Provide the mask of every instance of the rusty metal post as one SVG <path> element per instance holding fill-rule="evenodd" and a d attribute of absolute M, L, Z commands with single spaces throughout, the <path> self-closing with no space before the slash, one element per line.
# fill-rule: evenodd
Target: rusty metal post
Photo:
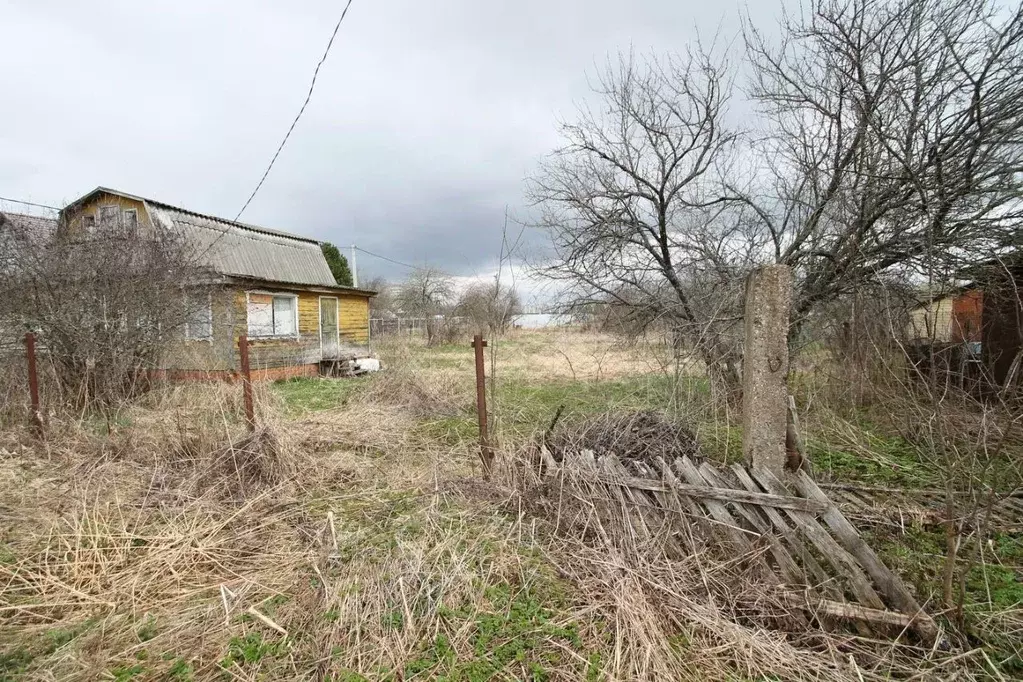
<path fill-rule="evenodd" d="M 489 479 L 491 472 L 494 455 L 489 439 L 486 400 L 484 349 L 488 343 L 479 335 L 475 335 L 471 344 L 475 352 L 477 407 L 480 441 L 480 454 L 485 478 Z"/>
<path fill-rule="evenodd" d="M 39 392 L 36 357 L 35 337 L 33 332 L 27 332 L 24 339 L 26 347 L 28 379 L 31 407 L 31 417 L 35 427 L 41 436 L 44 430 L 44 424 L 42 416 Z"/>
<path fill-rule="evenodd" d="M 244 334 L 239 336 L 238 344 L 240 356 L 245 417 L 250 432 L 255 430 L 256 424 L 255 418 L 251 377 L 248 342 L 247 335 Z"/>

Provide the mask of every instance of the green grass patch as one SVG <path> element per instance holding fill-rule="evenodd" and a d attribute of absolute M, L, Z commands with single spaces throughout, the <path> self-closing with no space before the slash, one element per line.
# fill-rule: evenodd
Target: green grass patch
<path fill-rule="evenodd" d="M 581 651 L 583 647 L 576 624 L 558 624 L 554 609 L 562 606 L 558 591 L 551 589 L 553 582 L 540 581 L 522 586 L 496 584 L 483 589 L 484 603 L 460 609 L 442 609 L 440 614 L 449 633 L 469 627 L 471 651 L 456 651 L 447 634 L 442 632 L 423 646 L 421 655 L 405 664 L 404 678 L 442 679 L 453 681 L 477 682 L 506 677 L 536 681 L 549 679 L 554 668 L 570 663 L 560 647 Z M 588 679 L 599 679 L 600 657 L 583 655 L 585 674 Z"/>
<path fill-rule="evenodd" d="M 957 599 L 960 583 L 964 589 L 962 629 L 976 646 L 983 646 L 992 660 L 997 662 L 1001 672 L 1017 680 L 1023 673 L 1023 660 L 1017 656 L 1018 642 L 1000 632 L 984 627 L 990 616 L 1006 610 L 1023 608 L 1023 536 L 998 533 L 985 543 L 983 563 L 979 561 L 976 544 L 968 543 L 961 548 L 954 582 Z M 888 533 L 878 529 L 863 534 L 869 544 L 878 551 L 885 563 L 913 585 L 920 603 L 927 603 L 932 611 L 940 610 L 942 602 L 942 582 L 945 560 L 945 530 L 939 527 L 924 528 L 915 526 L 907 528 L 906 533 Z"/>
<path fill-rule="evenodd" d="M 608 381 L 590 382 L 566 380 L 536 382 L 520 376 L 506 375 L 498 380 L 497 393 L 497 413 L 503 427 L 517 433 L 528 433 L 549 423 L 559 406 L 565 405 L 565 416 L 590 415 L 613 410 L 637 411 L 642 410 L 665 410 L 671 403 L 673 391 L 673 378 L 664 375 L 650 374 Z"/>
<path fill-rule="evenodd" d="M 358 378 L 297 378 L 273 383 L 272 389 L 283 401 L 286 411 L 291 417 L 311 412 L 337 408 L 346 405 L 358 391 L 362 389 L 364 381 Z"/>
<path fill-rule="evenodd" d="M 287 654 L 287 642 L 283 640 L 275 642 L 264 640 L 260 632 L 250 632 L 243 637 L 233 637 L 230 641 L 227 654 L 220 662 L 220 666 L 225 669 L 229 669 L 235 666 L 243 668 L 251 668 L 256 666 L 265 658 L 276 658 Z"/>
<path fill-rule="evenodd" d="M 920 461 L 917 451 L 912 444 L 900 437 L 885 434 L 868 422 L 862 421 L 857 426 L 863 439 L 863 446 L 869 453 L 836 445 L 827 438 L 827 434 L 821 439 L 807 439 L 806 450 L 816 471 L 836 480 L 892 487 L 919 488 L 932 487 L 939 485 L 938 471 Z"/>

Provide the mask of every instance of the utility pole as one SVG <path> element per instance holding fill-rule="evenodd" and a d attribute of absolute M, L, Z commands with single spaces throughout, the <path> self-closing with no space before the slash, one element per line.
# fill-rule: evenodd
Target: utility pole
<path fill-rule="evenodd" d="M 358 279 L 356 257 L 356 253 L 357 247 L 353 244 L 351 247 L 351 269 L 353 281 L 353 286 L 358 288 Z"/>

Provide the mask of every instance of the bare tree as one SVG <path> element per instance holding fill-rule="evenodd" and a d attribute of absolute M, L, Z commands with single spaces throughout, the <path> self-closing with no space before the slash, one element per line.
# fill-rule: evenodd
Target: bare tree
<path fill-rule="evenodd" d="M 454 314 L 467 319 L 474 333 L 502 334 L 508 329 L 515 315 L 521 313 L 521 304 L 516 291 L 512 288 L 501 287 L 495 282 L 490 283 L 475 283 L 466 288 L 461 294 L 454 308 Z"/>
<path fill-rule="evenodd" d="M 945 277 L 977 256 L 988 257 L 1018 236 L 1020 175 L 1023 152 L 1018 131 L 1023 123 L 1023 14 L 1019 5 L 1006 13 L 989 0 L 946 2 L 939 0 L 813 0 L 808 12 L 783 21 L 781 42 L 776 46 L 749 25 L 744 33 L 754 76 L 749 93 L 761 107 L 767 129 L 754 149 L 760 159 L 752 191 L 731 186 L 763 223 L 772 260 L 792 265 L 797 275 L 792 332 L 794 336 L 817 305 L 851 292 L 860 284 L 900 270 L 923 271 L 931 277 Z"/>
<path fill-rule="evenodd" d="M 604 107 L 597 113 L 585 108 L 576 123 L 560 126 L 567 143 L 544 162 L 527 187 L 553 243 L 553 257 L 543 273 L 569 282 L 575 302 L 604 300 L 642 309 L 643 319 L 671 322 L 713 370 L 733 383 L 740 352 L 731 324 L 741 314 L 742 282 L 752 265 L 770 262 L 788 263 L 796 274 L 789 347 L 797 348 L 803 325 L 825 305 L 850 295 L 863 285 L 922 273 L 933 279 L 946 278 L 975 259 L 988 258 L 1020 239 L 1023 106 L 1023 9 L 999 10 L 991 0 L 893 0 L 812 0 L 806 11 L 783 21 L 779 40 L 768 39 L 751 26 L 745 28 L 746 53 L 752 74 L 748 95 L 759 110 L 760 127 L 740 135 L 725 124 L 730 81 L 727 66 L 699 53 L 638 64 L 630 55 L 604 71 L 596 89 Z"/>
<path fill-rule="evenodd" d="M 396 303 L 405 315 L 425 318 L 428 345 L 435 343 L 437 336 L 437 316 L 442 314 L 451 301 L 454 291 L 454 284 L 451 276 L 433 268 L 421 268 L 412 272 L 400 286 L 396 298 Z"/>
<path fill-rule="evenodd" d="M 394 315 L 395 301 L 395 287 L 383 277 L 379 276 L 371 279 L 365 284 L 365 288 L 377 292 L 375 296 L 369 299 L 370 313 L 371 317 L 376 318 L 388 317 Z"/>
<path fill-rule="evenodd" d="M 540 212 L 536 225 L 549 231 L 555 256 L 543 270 L 546 276 L 568 282 L 573 288 L 574 304 L 598 301 L 644 306 L 648 319 L 666 319 L 695 344 L 711 368 L 722 366 L 711 345 L 704 342 L 709 325 L 728 315 L 695 299 L 705 297 L 690 286 L 699 272 L 720 280 L 719 270 L 730 276 L 735 260 L 750 256 L 748 241 L 735 239 L 735 230 L 743 230 L 743 210 L 733 210 L 731 222 L 714 219 L 729 203 L 713 190 L 713 179 L 721 172 L 738 138 L 724 123 L 730 87 L 727 66 L 698 51 L 684 56 L 639 62 L 631 55 L 623 55 L 604 69 L 594 90 L 602 99 L 601 110 L 583 109 L 577 122 L 559 126 L 566 144 L 549 156 L 528 183 L 528 193 Z"/>

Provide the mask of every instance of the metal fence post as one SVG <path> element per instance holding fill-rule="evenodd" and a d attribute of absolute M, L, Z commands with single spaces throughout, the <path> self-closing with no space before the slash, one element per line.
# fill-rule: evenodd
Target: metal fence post
<path fill-rule="evenodd" d="M 41 409 L 38 380 L 36 357 L 35 337 L 33 332 L 27 332 L 24 339 L 26 346 L 29 391 L 30 395 L 31 409 L 31 419 L 40 436 L 42 436 L 44 431 L 44 424 Z"/>
<path fill-rule="evenodd" d="M 474 335 L 472 345 L 475 352 L 477 407 L 480 441 L 480 454 L 483 467 L 483 472 L 486 479 L 490 479 L 494 453 L 489 441 L 486 397 L 484 350 L 488 343 L 479 335 Z"/>
<path fill-rule="evenodd" d="M 240 356 L 245 416 L 249 432 L 254 431 L 256 426 L 253 398 L 247 334 L 241 334 L 238 343 Z"/>

